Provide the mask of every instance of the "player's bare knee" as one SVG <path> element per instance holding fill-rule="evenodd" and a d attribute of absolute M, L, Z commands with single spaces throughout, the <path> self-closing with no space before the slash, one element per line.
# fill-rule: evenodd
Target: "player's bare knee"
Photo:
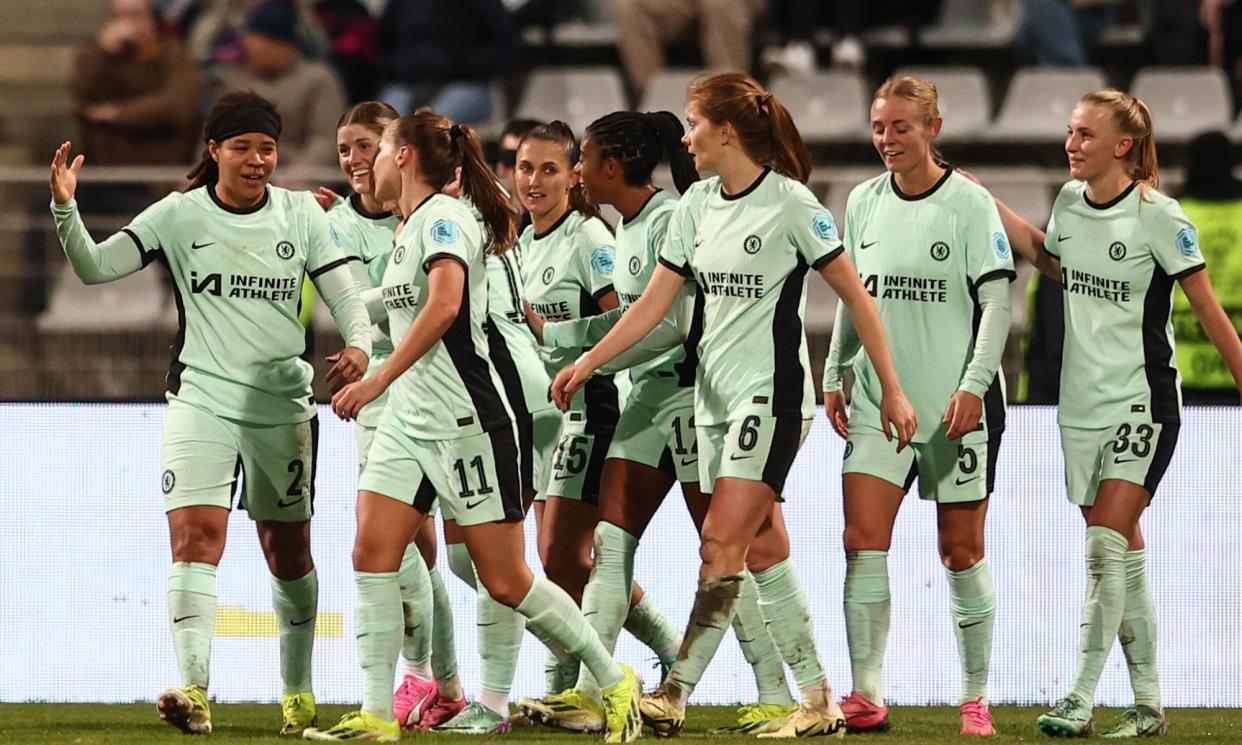
<path fill-rule="evenodd" d="M 940 549 L 941 559 L 944 566 L 951 571 L 958 572 L 967 570 L 974 566 L 984 557 L 983 547 L 972 543 L 956 543 L 949 545 L 941 545 Z"/>
<path fill-rule="evenodd" d="M 211 523 L 203 522 L 183 522 L 173 532 L 171 538 L 173 560 L 181 562 L 199 562 L 213 564 L 218 563 L 223 551 L 225 534 L 223 530 Z"/>
<path fill-rule="evenodd" d="M 871 550 L 888 551 L 891 540 L 889 535 L 880 531 L 870 529 L 865 526 L 856 524 L 848 524 L 843 533 L 843 544 L 846 551 L 854 551 Z"/>

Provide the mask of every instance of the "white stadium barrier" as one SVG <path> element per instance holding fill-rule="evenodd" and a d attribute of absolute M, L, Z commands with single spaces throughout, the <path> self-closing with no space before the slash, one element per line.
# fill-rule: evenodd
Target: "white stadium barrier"
<path fill-rule="evenodd" d="M 5 477 L 0 485 L 7 516 L 0 540 L 0 701 L 148 701 L 165 686 L 179 683 L 164 602 L 170 554 L 160 495 L 159 439 L 164 408 L 157 405 L 12 404 L 1 407 Z M 1241 706 L 1242 677 L 1235 652 L 1242 635 L 1242 512 L 1239 503 L 1238 409 L 1188 409 L 1174 462 L 1143 524 L 1159 622 L 1159 663 L 1166 704 L 1174 706 Z M 996 702 L 1050 702 L 1064 694 L 1074 670 L 1084 583 L 1082 519 L 1063 497 L 1061 457 L 1053 409 L 1012 408 L 1000 459 L 997 488 L 988 519 L 988 551 L 999 595 L 990 698 Z M 890 562 L 893 616 L 884 678 L 887 698 L 898 704 L 949 703 L 957 698 L 959 673 L 945 578 L 937 557 L 933 507 L 911 496 L 898 521 Z M 352 633 L 354 588 L 350 563 L 356 466 L 353 430 L 323 408 L 313 544 L 321 585 L 315 664 L 315 690 L 320 702 L 357 702 L 363 688 Z M 818 644 L 832 684 L 843 693 L 850 685 L 841 602 L 843 574 L 839 468 L 843 447 L 820 415 L 788 481 L 785 510 L 798 570 L 810 597 Z M 235 513 L 218 583 L 220 611 L 212 658 L 211 695 L 222 702 L 279 700 L 278 653 L 268 574 L 247 516 Z M 673 494 L 654 521 L 640 548 L 635 576 L 677 626 L 683 625 L 692 601 L 698 562 L 692 527 L 679 496 Z M 694 702 L 719 704 L 754 700 L 754 683 L 731 633 L 694 696 Z M 455 630 L 463 682 L 472 694 L 479 678 L 472 593 L 441 564 L 457 617 Z M 543 690 L 543 649 L 528 635 L 518 670 L 514 695 L 539 695 Z M 1097 703 L 1114 705 L 1132 702 L 1124 660 L 1116 647 L 1101 680 Z M 618 654 L 653 679 L 649 653 L 623 632 Z M 535 566 L 533 526 L 528 520 L 528 560 Z"/>

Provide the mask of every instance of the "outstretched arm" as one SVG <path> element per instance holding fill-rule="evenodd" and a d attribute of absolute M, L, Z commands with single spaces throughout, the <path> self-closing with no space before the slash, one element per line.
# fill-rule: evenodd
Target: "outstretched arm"
<path fill-rule="evenodd" d="M 152 255 L 147 253 L 139 240 L 132 232 L 121 231 L 97 244 L 85 228 L 74 198 L 78 181 L 78 174 L 86 159 L 80 154 L 69 163 L 70 142 L 64 142 L 56 151 L 50 166 L 51 208 L 60 242 L 76 274 L 88 285 L 107 282 L 122 278 L 140 270 L 149 262 Z"/>
<path fill-rule="evenodd" d="M 1206 270 L 1200 270 L 1182 278 L 1180 282 L 1181 287 L 1195 312 L 1205 332 L 1215 345 L 1232 374 L 1237 385 L 1242 391 L 1242 342 L 1239 338 L 1239 334 L 1215 294 Z"/>

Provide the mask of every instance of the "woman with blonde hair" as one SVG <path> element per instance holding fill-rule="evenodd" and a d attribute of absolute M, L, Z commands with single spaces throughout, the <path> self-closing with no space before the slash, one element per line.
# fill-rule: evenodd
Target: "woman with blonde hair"
<path fill-rule="evenodd" d="M 1083 609 L 1077 671 L 1067 696 L 1037 721 L 1041 731 L 1052 736 L 1087 736 L 1094 731 L 1093 700 L 1095 689 L 1114 639 L 1121 639 L 1136 700 L 1105 738 L 1160 736 L 1167 731 L 1157 676 L 1155 610 L 1145 574 L 1145 544 L 1139 522 L 1173 456 L 1181 420 L 1180 375 L 1176 366 L 1171 311 L 1174 283 L 1180 284 L 1206 333 L 1219 350 L 1235 381 L 1242 386 L 1242 343 L 1214 293 L 1206 271 L 1195 226 L 1187 219 L 1177 201 L 1156 190 L 1159 183 L 1154 130 L 1150 111 L 1144 102 L 1117 90 L 1100 90 L 1083 95 L 1071 114 L 1065 144 L 1071 179 L 1056 198 L 1046 234 L 998 203 L 1015 250 L 1064 288 L 1065 334 L 1058 413 L 1069 501 L 1080 508 L 1086 521 L 1087 598 Z"/>

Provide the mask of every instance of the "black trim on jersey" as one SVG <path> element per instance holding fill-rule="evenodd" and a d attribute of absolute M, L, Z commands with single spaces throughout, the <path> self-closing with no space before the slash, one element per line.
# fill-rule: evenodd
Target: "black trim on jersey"
<path fill-rule="evenodd" d="M 311 451 L 310 472 L 309 495 L 311 514 L 314 515 L 315 486 L 318 470 L 319 426 L 319 422 L 317 414 L 309 420 L 311 432 Z"/>
<path fill-rule="evenodd" d="M 475 349 L 471 333 L 471 313 L 469 279 L 463 284 L 460 307 L 457 315 L 441 339 L 458 375 L 466 389 L 478 416 L 479 424 L 485 431 L 510 423 L 509 415 L 491 377 L 491 363 Z"/>
<path fill-rule="evenodd" d="M 516 312 L 522 313 L 522 324 L 528 323 L 526 319 L 519 275 L 515 275 L 514 268 L 510 266 L 509 261 L 504 254 L 498 254 L 497 259 L 501 264 L 505 274 L 511 301 Z"/>
<path fill-rule="evenodd" d="M 237 497 L 237 509 L 246 510 L 245 499 L 244 463 L 240 454 L 236 457 L 233 481 L 230 487 L 230 511 L 233 509 L 232 504 L 233 497 Z"/>
<path fill-rule="evenodd" d="M 1180 429 L 1178 424 L 1164 423 L 1161 427 L 1150 465 L 1144 479 L 1143 486 L 1149 493 L 1153 497 L 1166 471 L 1175 450 Z"/>
<path fill-rule="evenodd" d="M 404 221 L 408 222 L 409 218 L 411 217 L 431 199 L 439 193 L 435 192 L 426 197 L 418 203 L 410 213 L 405 217 Z"/>
<path fill-rule="evenodd" d="M 657 260 L 660 265 L 662 265 L 681 276 L 687 279 L 694 279 L 693 273 L 688 265 L 679 266 L 668 260 L 662 256 L 658 256 Z"/>
<path fill-rule="evenodd" d="M 614 429 L 619 418 L 619 396 L 613 375 L 596 375 L 589 378 L 584 386 L 584 394 L 586 410 L 586 432 L 594 434 L 606 431 L 610 433 Z M 596 299 L 584 290 L 580 290 L 579 307 L 579 317 L 598 315 L 603 312 Z M 588 351 L 591 347 L 584 347 L 583 352 Z"/>
<path fill-rule="evenodd" d="M 436 489 L 426 474 L 424 474 L 415 492 L 412 505 L 415 509 L 424 514 L 429 514 L 436 499 Z"/>
<path fill-rule="evenodd" d="M 148 252 L 137 235 L 131 230 L 127 228 L 122 228 L 121 232 L 129 236 L 136 246 L 140 255 L 141 266 L 144 268 L 149 264 L 156 259 L 157 251 Z"/>
<path fill-rule="evenodd" d="M 773 356 L 772 399 L 771 410 L 773 414 L 801 413 L 805 377 L 807 373 L 802 366 L 799 353 L 806 332 L 799 313 L 808 266 L 799 253 L 794 269 L 785 279 L 773 312 L 772 325 Z"/>
<path fill-rule="evenodd" d="M 761 476 L 761 481 L 772 487 L 779 497 L 783 490 L 784 484 L 800 446 L 802 423 L 801 415 L 782 414 L 775 417 L 773 435 Z"/>
<path fill-rule="evenodd" d="M 1040 246 L 1044 252 L 1060 261 L 1062 257 L 1058 254 L 1048 249 L 1046 245 Z"/>
<path fill-rule="evenodd" d="M 203 187 L 211 200 L 218 208 L 229 213 L 237 215 L 247 215 L 255 213 L 264 208 L 270 200 L 270 186 L 265 186 L 263 198 L 255 205 L 250 207 L 238 208 L 230 206 L 221 201 L 215 191 L 215 184 L 208 184 Z"/>
<path fill-rule="evenodd" d="M 346 266 L 349 260 L 348 258 L 342 258 L 331 262 L 319 268 L 309 272 L 309 276 L 312 281 L 324 274 L 339 267 Z"/>
<path fill-rule="evenodd" d="M 533 240 L 540 240 L 546 237 L 556 231 L 575 211 L 574 209 L 570 208 L 551 226 L 547 230 L 542 232 L 536 231 L 533 236 Z"/>
<path fill-rule="evenodd" d="M 1173 360 L 1173 350 L 1168 340 L 1166 331 L 1171 313 L 1171 299 L 1174 280 L 1156 264 L 1143 300 L 1142 334 L 1145 374 L 1150 393 L 1152 421 L 1163 423 L 1180 423 L 1180 410 L 1177 381 L 1177 372 Z"/>
<path fill-rule="evenodd" d="M 741 199 L 749 195 L 757 189 L 772 170 L 766 166 L 759 176 L 748 186 L 740 192 L 734 195 L 729 195 L 723 192 L 723 185 L 720 193 L 722 198 L 726 201 L 733 201 Z"/>
<path fill-rule="evenodd" d="M 811 268 L 817 272 L 844 253 L 844 245 L 836 247 L 836 249 L 815 260 L 815 262 L 811 264 Z"/>
<path fill-rule="evenodd" d="M 505 522 L 519 521 L 524 519 L 522 492 L 525 485 L 521 480 L 519 472 L 522 462 L 531 459 L 520 457 L 518 446 L 512 426 L 503 426 L 488 431 L 487 434 L 492 446 L 492 458 L 499 489 Z"/>
<path fill-rule="evenodd" d="M 347 201 L 356 214 L 366 219 L 377 221 L 387 219 L 393 215 L 392 211 L 372 212 L 368 211 L 362 204 L 362 199 L 360 194 L 355 193 L 349 196 Z"/>
<path fill-rule="evenodd" d="M 184 347 L 186 332 L 186 315 L 181 286 L 177 281 L 166 256 L 163 251 L 157 251 L 155 259 L 161 263 L 168 272 L 173 289 L 173 296 L 178 314 L 178 330 L 170 347 L 171 359 L 169 371 L 166 376 L 166 380 L 168 392 L 175 394 L 179 392 L 181 381 L 181 375 L 185 368 L 179 357 Z"/>
<path fill-rule="evenodd" d="M 976 289 L 989 281 L 1000 278 L 1007 278 L 1009 283 L 1015 282 L 1017 276 L 1015 271 L 1007 269 L 997 269 L 988 272 L 980 276 L 973 284 Z"/>
<path fill-rule="evenodd" d="M 908 493 L 912 486 L 918 476 L 918 457 L 916 453 L 912 458 L 910 468 L 906 476 L 903 486 L 904 492 Z"/>
<path fill-rule="evenodd" d="M 592 449 L 588 460 L 580 497 L 581 501 L 598 506 L 600 498 L 600 484 L 605 461 L 613 439 L 615 430 L 611 428 L 593 431 L 591 419 L 589 415 L 585 432 L 593 435 Z"/>
<path fill-rule="evenodd" d="M 525 395 L 519 371 L 504 338 L 503 333 L 490 317 L 484 323 L 484 330 L 488 344 L 488 355 L 501 381 L 504 392 L 517 423 L 519 446 L 521 457 L 521 475 L 523 488 L 533 488 L 533 419 L 525 401 Z"/>
<path fill-rule="evenodd" d="M 615 288 L 611 283 L 593 292 L 590 297 L 597 305 L 600 298 L 611 292 L 613 292 Z"/>
<path fill-rule="evenodd" d="M 1116 205 L 1129 196 L 1139 183 L 1137 182 L 1131 182 L 1129 186 L 1118 195 L 1107 202 L 1103 203 L 1095 203 L 1087 196 L 1085 188 L 1083 191 L 1083 198 L 1086 205 L 1097 210 L 1106 210 Z"/>
<path fill-rule="evenodd" d="M 682 361 L 675 363 L 673 367 L 678 376 L 678 385 L 682 388 L 690 388 L 695 385 L 698 366 L 700 362 L 698 348 L 702 337 L 704 321 L 705 295 L 695 285 L 695 296 L 690 327 L 682 347 L 684 356 Z"/>
<path fill-rule="evenodd" d="M 627 224 L 630 220 L 639 218 L 647 208 L 655 197 L 664 190 L 660 188 L 656 188 L 654 192 L 648 196 L 648 197 L 634 214 L 633 218 L 627 220 L 623 215 L 621 219 L 621 224 Z"/>
<path fill-rule="evenodd" d="M 951 176 L 954 170 L 953 167 L 946 164 L 940 164 L 946 169 L 941 178 L 929 189 L 922 193 L 914 195 L 909 194 L 901 190 L 896 181 L 895 174 L 890 174 L 890 185 L 892 190 L 896 196 L 905 201 L 918 201 L 930 197 L 942 187 Z"/>
<path fill-rule="evenodd" d="M 1003 435 L 1003 430 L 989 432 L 986 445 L 987 449 L 986 466 L 986 495 L 990 497 L 994 490 L 997 467 L 998 456 Z"/>
<path fill-rule="evenodd" d="M 424 273 L 429 273 L 432 264 L 443 259 L 450 259 L 456 261 L 468 273 L 469 268 L 466 260 L 460 256 L 450 253 L 444 252 L 440 252 L 431 255 L 426 258 L 422 266 Z"/>
<path fill-rule="evenodd" d="M 1173 280 L 1180 280 L 1197 272 L 1206 269 L 1206 263 L 1201 263 L 1172 275 L 1170 275 Z"/>
<path fill-rule="evenodd" d="M 666 445 L 663 449 L 660 457 L 656 466 L 656 469 L 676 480 L 676 469 L 670 448 Z"/>
<path fill-rule="evenodd" d="M 1006 404 L 1001 382 L 1002 369 L 998 368 L 983 397 L 983 414 L 985 418 L 987 430 L 991 433 L 999 433 L 1004 430 L 1006 421 Z M 978 299 L 977 285 L 967 287 L 973 305 L 971 349 L 972 357 L 982 317 L 982 309 Z"/>

